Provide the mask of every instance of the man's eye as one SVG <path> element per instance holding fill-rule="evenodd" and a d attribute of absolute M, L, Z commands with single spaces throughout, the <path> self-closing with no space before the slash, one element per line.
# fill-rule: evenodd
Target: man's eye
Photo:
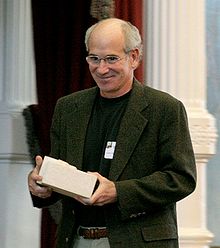
<path fill-rule="evenodd" d="M 118 61 L 118 57 L 116 56 L 108 56 L 107 58 L 106 56 L 106 59 L 109 63 L 113 63 L 117 61 Z"/>
<path fill-rule="evenodd" d="M 95 62 L 99 61 L 99 57 L 94 56 L 90 56 L 89 58 L 90 60 Z"/>

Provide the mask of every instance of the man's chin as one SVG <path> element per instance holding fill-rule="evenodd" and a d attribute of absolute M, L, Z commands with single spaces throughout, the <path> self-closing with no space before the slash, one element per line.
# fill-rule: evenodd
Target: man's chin
<path fill-rule="evenodd" d="M 106 80 L 99 80 L 99 82 L 97 82 L 97 84 L 100 89 L 107 90 L 109 89 L 110 91 L 113 87 L 114 83 L 112 80 L 108 80 L 104 79 Z"/>
<path fill-rule="evenodd" d="M 114 81 L 113 77 L 106 77 L 108 78 L 104 78 L 100 79 L 99 77 L 98 81 L 100 85 L 103 84 L 104 85 L 108 83 L 109 84 L 113 84 L 114 82 Z"/>

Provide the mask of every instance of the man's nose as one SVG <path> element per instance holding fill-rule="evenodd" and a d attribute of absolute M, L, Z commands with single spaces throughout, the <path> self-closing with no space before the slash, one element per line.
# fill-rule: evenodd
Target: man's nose
<path fill-rule="evenodd" d="M 108 63 L 106 63 L 106 61 L 102 59 L 101 58 L 99 65 L 98 64 L 97 70 L 98 72 L 103 74 L 104 73 L 105 73 L 109 71 Z"/>

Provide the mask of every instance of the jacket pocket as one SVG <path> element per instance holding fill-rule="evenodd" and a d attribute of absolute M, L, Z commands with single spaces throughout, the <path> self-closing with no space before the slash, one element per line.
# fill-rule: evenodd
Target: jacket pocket
<path fill-rule="evenodd" d="M 163 225 L 155 225 L 147 227 L 143 227 L 142 230 L 142 235 L 144 240 L 149 242 L 150 241 L 154 241 L 172 239 L 177 239 L 178 237 L 177 228 L 175 224 L 165 224 Z"/>

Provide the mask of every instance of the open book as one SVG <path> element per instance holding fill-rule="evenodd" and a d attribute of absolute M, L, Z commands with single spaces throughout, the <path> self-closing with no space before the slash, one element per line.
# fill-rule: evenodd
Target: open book
<path fill-rule="evenodd" d="M 38 181 L 39 184 L 43 186 L 48 186 L 52 188 L 56 192 L 72 197 L 75 195 L 79 195 L 87 198 L 91 197 L 94 190 L 97 179 L 96 175 L 89 174 L 80 170 L 64 161 L 55 159 L 47 156 L 45 156 L 40 170 L 39 175 L 43 177 L 42 181 Z"/>

